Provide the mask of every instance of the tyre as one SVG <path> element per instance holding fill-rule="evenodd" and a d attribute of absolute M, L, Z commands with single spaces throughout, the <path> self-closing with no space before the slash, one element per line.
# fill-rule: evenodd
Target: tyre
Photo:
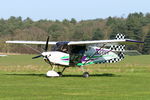
<path fill-rule="evenodd" d="M 84 72 L 83 75 L 84 78 L 88 78 L 89 77 L 89 73 L 88 72 Z"/>
<path fill-rule="evenodd" d="M 62 72 L 57 72 L 61 78 L 62 75 Z"/>

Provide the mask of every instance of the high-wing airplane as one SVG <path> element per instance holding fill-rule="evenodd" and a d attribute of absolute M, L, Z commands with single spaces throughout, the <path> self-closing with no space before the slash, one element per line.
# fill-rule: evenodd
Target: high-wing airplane
<path fill-rule="evenodd" d="M 121 61 L 124 57 L 125 45 L 132 44 L 141 44 L 145 42 L 143 42 L 129 39 L 125 39 L 125 35 L 120 34 L 116 34 L 116 39 L 110 40 L 101 40 L 83 41 L 69 41 L 53 42 L 49 42 L 49 37 L 48 35 L 47 41 L 6 41 L 6 43 L 10 43 L 27 44 L 45 44 L 45 47 L 44 52 L 43 52 L 39 55 L 32 58 L 33 59 L 41 57 L 43 57 L 44 61 L 51 65 L 52 69 L 53 70 L 48 71 L 46 75 L 51 77 L 52 76 L 62 76 L 62 74 L 66 68 L 75 66 L 80 67 L 83 71 L 83 77 L 89 77 L 89 73 L 85 71 L 83 67 L 89 65 L 94 64 L 109 63 L 113 63 Z M 54 71 L 55 65 L 62 66 L 63 68 L 64 69 L 60 72 L 58 72 Z M 48 45 L 53 45 L 51 51 L 48 51 Z"/>

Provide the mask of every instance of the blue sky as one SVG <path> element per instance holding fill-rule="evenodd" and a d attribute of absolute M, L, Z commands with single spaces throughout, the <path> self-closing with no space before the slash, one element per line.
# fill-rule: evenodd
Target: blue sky
<path fill-rule="evenodd" d="M 145 13 L 150 12 L 150 0 L 0 0 L 0 18 L 8 19 L 10 16 L 16 16 L 16 17 L 20 16 L 23 18 L 29 17 L 34 20 L 47 19 L 54 20 L 59 19 L 57 20 L 69 19 L 74 18 L 78 20 L 83 20 L 101 18 L 106 18 L 110 16 L 125 17 L 130 13 L 137 12 L 141 12 Z"/>

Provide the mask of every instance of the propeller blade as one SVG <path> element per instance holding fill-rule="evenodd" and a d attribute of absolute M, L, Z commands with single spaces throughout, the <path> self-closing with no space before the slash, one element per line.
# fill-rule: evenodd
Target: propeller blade
<path fill-rule="evenodd" d="M 37 56 L 31 58 L 34 59 L 44 56 L 42 55 L 39 55 Z"/>
<path fill-rule="evenodd" d="M 48 48 L 49 36 L 48 36 L 45 47 L 45 51 L 49 50 L 48 49 Z"/>
<path fill-rule="evenodd" d="M 52 68 L 52 63 L 50 61 L 47 56 L 45 56 L 49 63 Z"/>

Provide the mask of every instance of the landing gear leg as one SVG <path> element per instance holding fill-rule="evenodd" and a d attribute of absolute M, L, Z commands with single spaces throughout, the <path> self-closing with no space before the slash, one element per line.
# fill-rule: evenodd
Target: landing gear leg
<path fill-rule="evenodd" d="M 54 64 L 52 67 L 52 70 L 53 72 L 56 66 Z"/>
<path fill-rule="evenodd" d="M 60 77 L 64 75 L 62 74 L 66 68 L 65 66 L 61 72 L 56 72 L 58 73 Z"/>

